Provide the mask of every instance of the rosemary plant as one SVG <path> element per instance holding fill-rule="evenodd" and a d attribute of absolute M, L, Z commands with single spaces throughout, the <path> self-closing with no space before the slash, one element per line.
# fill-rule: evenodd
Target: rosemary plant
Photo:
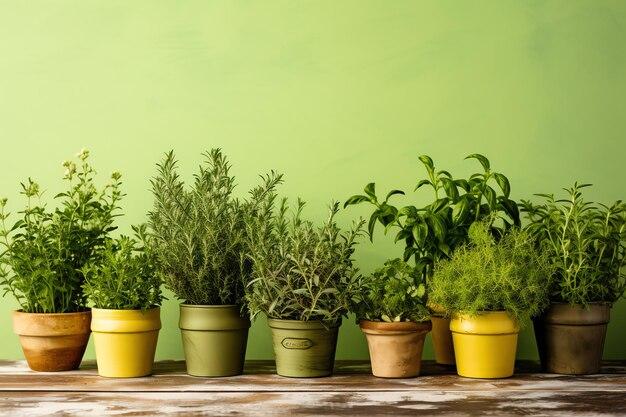
<path fill-rule="evenodd" d="M 248 233 L 250 241 L 250 259 L 253 263 L 253 279 L 248 286 L 247 298 L 253 317 L 262 312 L 269 318 L 306 321 L 317 320 L 335 323 L 348 312 L 358 271 L 353 264 L 352 257 L 357 238 L 361 233 L 364 221 L 358 222 L 351 230 L 343 232 L 336 223 L 335 217 L 339 209 L 338 203 L 332 203 L 326 222 L 316 227 L 312 222 L 302 219 L 302 210 L 305 204 L 300 199 L 294 212 L 288 215 L 287 199 L 282 199 L 276 214 L 274 209 L 273 199 L 269 199 L 261 213 L 252 221 L 248 222 Z"/>
<path fill-rule="evenodd" d="M 526 213 L 529 220 L 526 230 L 537 238 L 540 250 L 546 253 L 555 269 L 553 277 L 546 277 L 546 285 L 550 285 L 551 291 L 550 297 L 552 301 L 586 305 L 591 302 L 602 302 L 613 303 L 623 296 L 626 286 L 626 276 L 624 269 L 626 256 L 626 204 L 619 201 L 610 206 L 584 201 L 582 190 L 591 185 L 575 183 L 572 188 L 566 189 L 567 198 L 557 200 L 552 194 L 539 194 L 545 201 L 541 204 L 533 204 L 527 200 L 522 200 L 522 210 Z"/>
<path fill-rule="evenodd" d="M 56 209 L 50 211 L 42 201 L 43 192 L 38 184 L 31 179 L 22 184 L 21 194 L 26 197 L 26 208 L 19 212 L 21 219 L 9 226 L 10 213 L 6 211 L 7 199 L 0 200 L 0 283 L 6 293 L 11 293 L 17 300 L 23 311 L 31 313 L 59 313 L 80 311 L 85 308 L 86 301 L 82 289 L 84 278 L 82 269 L 87 262 L 97 263 L 102 255 L 108 233 L 115 229 L 113 223 L 122 194 L 120 190 L 121 176 L 117 171 L 112 174 L 110 183 L 100 190 L 94 185 L 95 172 L 89 163 L 89 151 L 83 150 L 78 154 L 79 164 L 69 161 L 64 162 L 65 172 L 64 179 L 68 185 L 68 190 L 54 196 L 59 203 Z"/>
<path fill-rule="evenodd" d="M 186 303 L 197 305 L 235 305 L 244 306 L 244 286 L 249 281 L 252 270 L 246 233 L 247 220 L 254 218 L 274 189 L 282 180 L 282 176 L 273 173 L 262 177 L 263 183 L 251 191 L 248 200 L 241 200 L 233 196 L 236 179 L 230 175 L 230 165 L 219 148 L 203 154 L 206 159 L 195 175 L 192 187 L 187 190 L 177 171 L 177 162 L 173 152 L 167 153 L 162 163 L 158 164 L 158 175 L 152 179 L 152 189 L 154 197 L 154 208 L 149 214 L 150 244 L 157 260 L 158 271 L 167 287 Z"/>
<path fill-rule="evenodd" d="M 478 222 L 473 224 L 469 231 L 470 242 L 457 249 L 449 260 L 443 260 L 438 264 L 430 283 L 429 292 L 429 301 L 442 306 L 448 315 L 460 313 L 474 315 L 484 311 L 505 311 L 521 325 L 526 324 L 529 318 L 539 314 L 548 304 L 548 289 L 545 283 L 545 277 L 551 275 L 552 269 L 547 256 L 536 249 L 534 240 L 529 233 L 518 229 L 512 229 L 497 242 L 489 231 L 489 223 Z"/>

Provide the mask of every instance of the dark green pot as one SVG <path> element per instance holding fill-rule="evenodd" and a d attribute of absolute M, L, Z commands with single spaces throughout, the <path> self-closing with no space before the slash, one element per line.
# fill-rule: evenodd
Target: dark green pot
<path fill-rule="evenodd" d="M 243 371 L 250 320 L 240 317 L 240 307 L 233 305 L 213 306 L 180 304 L 180 326 L 186 362 L 187 373 L 194 376 L 214 377 L 240 375 Z"/>
<path fill-rule="evenodd" d="M 268 319 L 268 323 L 271 329 L 275 356 L 277 373 L 282 376 L 293 377 L 321 377 L 331 375 L 333 371 L 338 332 L 341 322 L 330 324 L 319 321 L 304 321 Z"/>

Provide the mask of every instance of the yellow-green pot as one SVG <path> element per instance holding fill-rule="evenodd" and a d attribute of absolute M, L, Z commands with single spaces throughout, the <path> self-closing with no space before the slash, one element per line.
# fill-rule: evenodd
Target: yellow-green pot
<path fill-rule="evenodd" d="M 451 319 L 450 328 L 452 332 L 454 348 L 456 359 L 457 373 L 461 376 L 473 378 L 504 378 L 513 375 L 519 329 L 517 323 L 505 311 L 483 312 L 475 316 L 459 315 Z"/>
<path fill-rule="evenodd" d="M 160 308 L 157 307 L 149 310 L 117 310 L 93 308 L 91 325 L 95 346 L 97 363 L 99 375 L 106 377 L 116 377 L 121 378 L 145 376 L 151 374 L 153 365 L 159 330 L 161 326 L 160 317 Z"/>

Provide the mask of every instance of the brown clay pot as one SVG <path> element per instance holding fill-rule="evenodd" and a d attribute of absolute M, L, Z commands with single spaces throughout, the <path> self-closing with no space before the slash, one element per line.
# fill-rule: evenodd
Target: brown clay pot
<path fill-rule="evenodd" d="M 543 370 L 551 373 L 566 374 L 591 374 L 599 372 L 601 364 L 607 327 L 610 317 L 610 305 L 605 303 L 592 303 L 586 308 L 581 305 L 574 305 L 555 303 L 539 318 L 534 320 L 534 329 Z"/>
<path fill-rule="evenodd" d="M 455 366 L 455 355 L 454 351 L 452 333 L 450 330 L 450 323 L 451 319 L 434 314 L 431 315 L 432 327 L 432 332 L 431 334 L 435 356 L 435 360 L 438 364 Z"/>
<path fill-rule="evenodd" d="M 421 368 L 421 359 L 425 337 L 432 327 L 430 321 L 422 322 L 378 322 L 362 320 L 359 324 L 367 339 L 373 376 L 391 378 L 404 378 L 418 376 Z"/>
<path fill-rule="evenodd" d="M 20 311 L 13 311 L 13 325 L 14 331 L 19 337 L 23 352 L 30 368 L 35 371 L 51 372 L 72 370 L 79 368 L 90 334 L 91 311 L 68 313 L 27 313 Z"/>

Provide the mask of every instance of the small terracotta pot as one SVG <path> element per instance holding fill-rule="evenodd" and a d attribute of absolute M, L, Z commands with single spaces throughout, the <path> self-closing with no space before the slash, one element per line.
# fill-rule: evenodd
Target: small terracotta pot
<path fill-rule="evenodd" d="M 67 313 L 28 313 L 21 311 L 13 311 L 13 325 L 14 331 L 19 337 L 23 352 L 29 366 L 33 371 L 52 372 L 73 370 L 79 367 L 89 339 L 90 333 L 91 311 Z"/>
<path fill-rule="evenodd" d="M 432 338 L 436 364 L 455 366 L 455 358 L 452 334 L 450 330 L 450 320 L 452 319 L 437 315 L 431 315 L 432 331 L 431 336 Z"/>
<path fill-rule="evenodd" d="M 600 372 L 607 326 L 610 318 L 610 305 L 603 303 L 592 303 L 586 308 L 581 305 L 574 305 L 555 303 L 539 318 L 534 320 L 534 329 L 543 370 L 551 373 L 566 374 L 591 374 Z"/>
<path fill-rule="evenodd" d="M 367 338 L 373 376 L 391 378 L 403 378 L 419 376 L 421 367 L 421 360 L 424 342 L 427 333 L 432 329 L 431 321 L 419 322 L 379 322 L 363 320 L 358 324 Z"/>

